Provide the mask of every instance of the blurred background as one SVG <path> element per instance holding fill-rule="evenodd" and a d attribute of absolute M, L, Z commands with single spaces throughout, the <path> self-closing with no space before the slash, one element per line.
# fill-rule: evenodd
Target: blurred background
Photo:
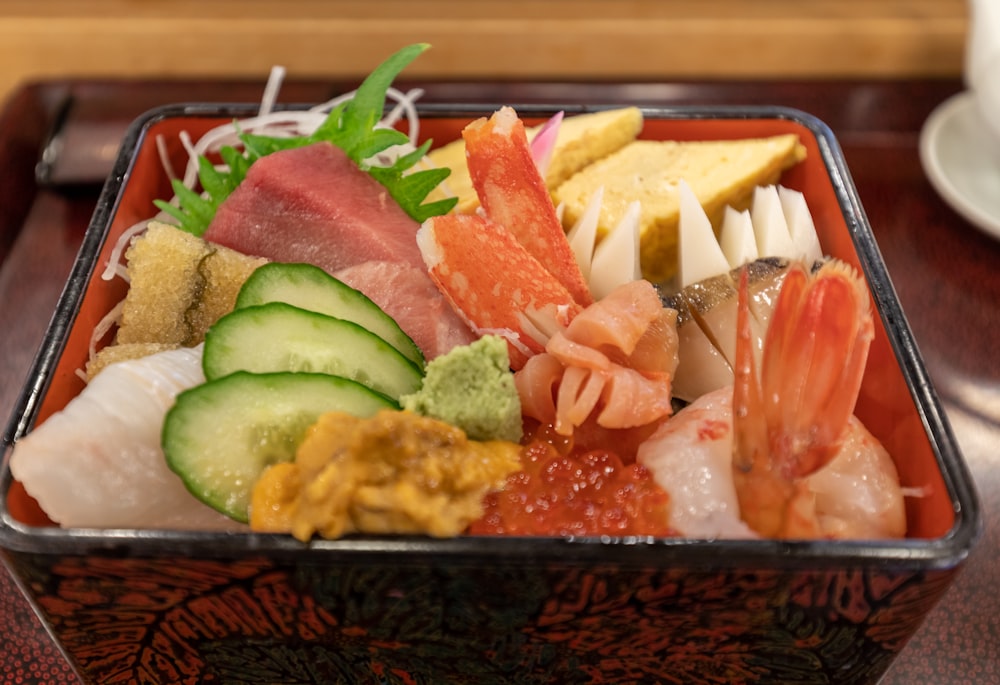
<path fill-rule="evenodd" d="M 406 43 L 425 41 L 434 47 L 406 71 L 411 78 L 454 79 L 641 81 L 707 79 L 954 77 L 960 75 L 968 11 L 966 0 L 604 0 L 280 0 L 2 0 L 0 14 L 0 98 L 5 99 L 23 83 L 54 78 L 156 78 L 215 77 L 265 79 L 272 65 L 284 65 L 290 78 L 352 78 L 363 75 L 386 56 Z"/>

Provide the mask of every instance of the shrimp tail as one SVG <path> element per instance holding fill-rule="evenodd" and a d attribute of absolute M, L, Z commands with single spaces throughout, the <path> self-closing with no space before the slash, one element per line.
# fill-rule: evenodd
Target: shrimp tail
<path fill-rule="evenodd" d="M 763 464 L 767 457 L 767 425 L 763 407 L 763 398 L 754 359 L 748 299 L 748 271 L 742 268 L 738 291 L 737 326 L 737 339 L 734 369 L 733 410 L 734 433 L 733 464 L 737 472 L 747 473 L 753 470 L 756 462 Z"/>
<path fill-rule="evenodd" d="M 867 291 L 853 269 L 843 262 L 829 261 L 811 279 L 800 265 L 790 271 L 783 286 L 768 332 L 763 351 L 761 384 L 770 445 L 787 478 L 800 478 L 810 475 L 830 461 L 840 448 L 842 435 L 856 403 L 874 330 Z"/>
<path fill-rule="evenodd" d="M 850 266 L 832 259 L 810 276 L 802 265 L 796 265 L 786 274 L 764 343 L 759 379 L 754 365 L 746 270 L 741 274 L 738 301 L 736 358 L 733 397 L 734 419 L 733 474 L 744 520 L 761 535 L 788 537 L 813 536 L 820 529 L 814 513 L 814 498 L 802 480 L 827 464 L 837 455 L 858 395 L 874 330 L 869 297 L 862 281 Z"/>
<path fill-rule="evenodd" d="M 750 321 L 747 269 L 742 269 L 738 291 L 737 328 L 737 339 L 734 369 L 733 409 L 733 477 L 742 519 L 754 530 L 764 536 L 773 537 L 784 536 L 791 526 L 802 530 L 802 534 L 810 536 L 815 532 L 808 522 L 815 518 L 806 494 L 795 482 L 781 474 L 779 463 L 772 459 L 765 402 L 753 355 L 753 337 Z M 794 281 L 789 287 L 797 287 Z"/>

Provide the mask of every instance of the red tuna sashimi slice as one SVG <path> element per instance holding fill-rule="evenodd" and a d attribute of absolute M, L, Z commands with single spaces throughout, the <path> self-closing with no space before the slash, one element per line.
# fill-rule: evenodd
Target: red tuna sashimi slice
<path fill-rule="evenodd" d="M 453 309 L 428 275 L 425 266 L 416 267 L 395 262 L 369 261 L 336 272 L 334 276 L 365 294 L 383 309 L 417 345 L 428 360 L 445 353 L 457 346 L 473 342 L 477 337 L 463 320 Z"/>
<path fill-rule="evenodd" d="M 488 120 L 484 118 L 472 122 L 463 130 L 469 174 L 484 211 L 489 218 L 509 230 L 531 255 L 543 264 L 566 288 L 577 302 L 585 307 L 594 302 L 564 232 L 544 180 L 533 159 L 523 124 L 513 109 L 504 106 Z"/>
<path fill-rule="evenodd" d="M 367 261 L 376 260 L 403 262 L 422 269 L 423 264 L 415 242 L 415 233 L 419 225 L 402 210 L 381 184 L 360 169 L 337 146 L 322 142 L 299 148 L 273 153 L 258 160 L 250 168 L 245 179 L 221 205 L 203 237 L 208 241 L 226 246 L 247 254 L 284 262 L 308 262 L 331 272 Z"/>
<path fill-rule="evenodd" d="M 524 311 L 547 311 L 562 325 L 566 325 L 582 309 L 565 287 L 536 259 L 528 253 L 506 228 L 477 215 L 446 215 L 427 219 L 417 234 L 417 242 L 433 280 L 451 303 L 477 333 L 502 335 L 507 341 L 512 369 L 519 369 L 530 356 L 544 350 L 544 342 L 535 341 L 525 329 Z"/>

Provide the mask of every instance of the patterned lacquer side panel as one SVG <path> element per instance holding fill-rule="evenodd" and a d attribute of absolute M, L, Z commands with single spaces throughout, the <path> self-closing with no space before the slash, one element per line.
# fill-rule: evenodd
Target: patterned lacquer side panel
<path fill-rule="evenodd" d="M 493 684 L 625 682 L 692 683 L 875 683 L 947 586 L 951 572 L 887 574 L 861 570 L 835 572 L 660 570 L 653 569 L 434 565 L 389 563 L 285 565 L 264 559 L 236 560 L 46 557 L 15 554 L 11 557 L 54 632 L 89 683 L 374 683 L 400 685 L 435 682 Z"/>

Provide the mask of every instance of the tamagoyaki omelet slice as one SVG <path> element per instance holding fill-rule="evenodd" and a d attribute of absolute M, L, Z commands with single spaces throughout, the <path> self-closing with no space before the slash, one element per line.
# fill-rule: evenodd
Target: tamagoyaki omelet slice
<path fill-rule="evenodd" d="M 598 229 L 599 238 L 618 225 L 630 204 L 637 199 L 641 204 L 640 230 L 642 270 L 644 277 L 655 282 L 666 282 L 676 274 L 678 266 L 678 232 L 679 210 L 678 182 L 683 179 L 695 193 L 717 233 L 727 205 L 739 210 L 746 209 L 752 201 L 754 187 L 776 183 L 784 170 L 804 159 L 806 150 L 795 133 L 764 138 L 711 141 L 665 141 L 637 140 L 586 167 L 554 190 L 554 202 L 564 204 L 563 226 L 572 227 L 585 211 L 594 191 L 603 186 L 603 197 Z"/>
<path fill-rule="evenodd" d="M 560 123 L 555 143 L 545 176 L 546 184 L 550 192 L 588 165 L 610 154 L 636 139 L 643 126 L 643 115 L 638 107 L 627 107 L 567 116 Z M 451 168 L 451 175 L 427 197 L 428 202 L 455 196 L 459 199 L 454 211 L 458 213 L 473 213 L 480 205 L 471 181 L 466 165 L 464 140 L 460 138 L 427 153 L 432 166 Z M 535 126 L 526 130 L 529 141 L 539 132 L 541 126 Z"/>

